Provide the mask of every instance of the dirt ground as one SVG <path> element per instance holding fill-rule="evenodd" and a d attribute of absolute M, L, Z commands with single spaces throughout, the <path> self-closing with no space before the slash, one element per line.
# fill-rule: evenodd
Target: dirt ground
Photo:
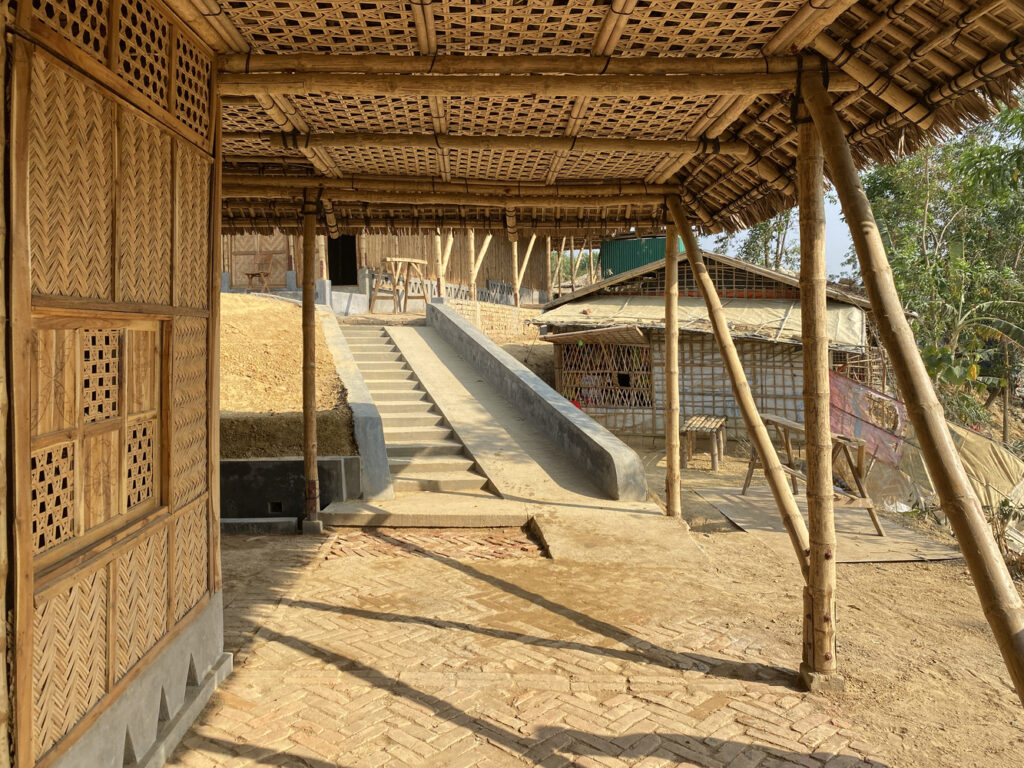
<path fill-rule="evenodd" d="M 220 352 L 221 368 L 221 455 L 225 458 L 246 458 L 262 456 L 293 456 L 302 454 L 302 349 L 301 308 L 289 302 L 252 294 L 226 294 L 222 295 Z M 317 369 L 318 447 L 322 455 L 354 455 L 356 451 L 344 387 L 338 378 L 318 320 L 317 329 Z"/>
<path fill-rule="evenodd" d="M 513 344 L 503 344 L 502 348 L 520 362 L 530 369 L 549 385 L 554 387 L 554 345 L 548 342 L 537 340 L 531 343 Z"/>
<path fill-rule="evenodd" d="M 914 768 L 1024 765 L 1024 709 L 1014 692 L 963 560 L 929 563 L 844 564 L 838 566 L 837 602 L 838 656 L 847 691 L 829 697 L 843 717 L 886 748 L 895 765 Z M 699 487 L 741 486 L 746 466 L 746 452 L 731 449 L 722 471 L 712 474 L 708 457 L 700 454 L 683 474 L 683 511 L 697 541 L 710 557 L 715 572 L 733 584 L 736 631 L 765 639 L 765 651 L 770 657 L 799 659 L 801 651 L 801 582 L 795 562 L 781 560 L 753 537 L 743 533 L 694 492 Z M 664 497 L 664 452 L 643 452 L 651 488 Z M 952 537 L 934 528 L 931 534 L 950 542 Z M 763 475 L 757 473 L 754 484 L 763 484 Z M 899 523 L 888 515 L 887 526 Z"/>

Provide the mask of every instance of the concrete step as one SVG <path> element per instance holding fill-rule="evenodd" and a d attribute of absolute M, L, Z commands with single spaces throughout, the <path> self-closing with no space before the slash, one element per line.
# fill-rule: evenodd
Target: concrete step
<path fill-rule="evenodd" d="M 386 443 L 391 439 L 397 439 L 414 442 L 438 442 L 448 439 L 452 434 L 452 430 L 445 426 L 405 426 L 389 425 L 386 421 L 383 426 L 383 431 Z"/>
<path fill-rule="evenodd" d="M 400 353 L 385 351 L 361 352 L 353 352 L 353 356 L 360 369 L 364 369 L 367 365 L 399 363 L 405 363 Z"/>
<path fill-rule="evenodd" d="M 375 403 L 379 406 L 382 402 L 391 403 L 428 403 L 433 405 L 427 398 L 426 392 L 422 389 L 395 387 L 390 387 L 385 383 L 381 383 L 376 386 L 367 385 L 373 397 Z M 409 382 L 415 385 L 417 382 Z"/>
<path fill-rule="evenodd" d="M 411 476 L 402 475 L 393 478 L 394 491 L 399 492 L 449 492 L 469 490 L 481 490 L 487 482 L 483 476 L 466 472 L 454 472 L 452 473 L 434 474 L 427 476 Z"/>
<path fill-rule="evenodd" d="M 462 455 L 464 449 L 461 443 L 454 441 L 421 441 L 410 440 L 406 441 L 386 441 L 386 449 L 389 460 L 402 457 L 437 456 L 455 456 Z"/>
<path fill-rule="evenodd" d="M 392 429 L 401 429 L 415 427 L 434 427 L 441 424 L 443 418 L 440 413 L 421 412 L 419 413 L 403 413 L 381 414 L 384 429 L 386 433 Z"/>
<path fill-rule="evenodd" d="M 413 457 L 398 457 L 389 459 L 389 467 L 393 477 L 405 475 L 416 476 L 423 476 L 437 473 L 460 472 L 467 472 L 471 470 L 474 463 L 472 459 L 460 456 L 415 456 Z"/>
<path fill-rule="evenodd" d="M 355 332 L 343 329 L 343 334 L 347 341 L 351 343 L 364 344 L 372 344 L 383 343 L 388 344 L 392 343 L 390 337 L 385 333 L 381 331 L 372 332 L 364 331 Z"/>
<path fill-rule="evenodd" d="M 365 360 L 361 361 L 357 359 L 357 365 L 361 372 L 382 371 L 411 371 L 411 369 L 402 357 L 394 360 Z"/>
<path fill-rule="evenodd" d="M 394 382 L 396 385 L 402 382 L 408 382 L 418 385 L 419 381 L 411 370 L 395 370 L 391 371 L 371 370 L 359 370 L 368 386 L 373 382 Z M 404 383 L 403 385 L 396 388 L 404 388 Z"/>
<path fill-rule="evenodd" d="M 390 415 L 407 414 L 424 414 L 431 413 L 434 409 L 434 404 L 429 400 L 424 398 L 417 400 L 379 400 L 375 399 L 375 404 L 382 417 Z"/>

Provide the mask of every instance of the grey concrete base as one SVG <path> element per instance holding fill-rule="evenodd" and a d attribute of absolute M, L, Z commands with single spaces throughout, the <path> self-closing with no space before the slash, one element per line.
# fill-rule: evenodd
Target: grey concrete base
<path fill-rule="evenodd" d="M 324 531 L 324 524 L 322 520 L 317 520 L 303 519 L 301 528 L 303 535 L 322 535 Z"/>
<path fill-rule="evenodd" d="M 298 518 L 290 517 L 244 518 L 222 518 L 219 523 L 223 534 L 286 535 L 295 535 L 298 530 Z"/>
<path fill-rule="evenodd" d="M 186 690 L 186 702 L 176 715 L 160 725 L 156 743 L 136 765 L 140 768 L 162 768 L 186 733 L 191 727 L 208 702 L 216 688 L 232 672 L 233 655 L 224 652 L 218 661 L 197 686 L 188 686 Z"/>
<path fill-rule="evenodd" d="M 216 686 L 231 670 L 231 655 L 223 652 L 223 609 L 222 592 L 212 595 L 207 605 L 145 668 L 125 689 L 113 704 L 102 712 L 88 731 L 52 764 L 56 768 L 122 768 L 126 766 L 160 766 L 197 715 Z"/>
<path fill-rule="evenodd" d="M 337 315 L 347 316 L 365 314 L 369 311 L 369 298 L 365 295 L 354 290 L 332 288 L 332 308 Z"/>
<path fill-rule="evenodd" d="M 318 305 L 324 305 L 331 308 L 332 295 L 331 282 L 327 279 L 316 279 L 314 284 L 315 296 L 315 303 Z"/>
<path fill-rule="evenodd" d="M 484 494 L 472 494 L 420 493 L 381 503 L 351 502 L 330 505 L 320 513 L 320 520 L 329 526 L 378 527 L 425 527 L 444 528 L 521 527 L 530 519 L 531 509 L 527 503 L 503 500 Z"/>
<path fill-rule="evenodd" d="M 801 681 L 807 690 L 814 693 L 831 692 L 841 692 L 845 690 L 845 678 L 838 674 L 823 674 L 812 671 L 805 663 L 801 663 L 800 668 L 800 677 Z"/>
<path fill-rule="evenodd" d="M 384 438 L 383 421 L 356 363 L 334 314 L 322 312 L 320 318 L 327 346 L 332 355 L 336 372 L 346 389 L 348 402 L 351 409 L 354 435 L 361 459 L 361 480 L 362 498 L 372 500 L 394 499 L 394 490 Z"/>
<path fill-rule="evenodd" d="M 644 466 L 636 452 L 591 418 L 566 400 L 529 369 L 495 344 L 454 310 L 441 302 L 436 301 L 427 308 L 427 321 L 455 351 L 476 368 L 486 381 L 519 410 L 523 416 L 540 429 L 596 483 L 613 499 L 643 501 L 649 497 Z"/>
<path fill-rule="evenodd" d="M 299 457 L 224 459 L 220 462 L 221 519 L 238 518 L 289 517 L 294 520 L 304 516 L 305 479 L 303 459 Z M 324 456 L 318 458 L 318 471 L 321 505 L 357 498 L 361 495 L 360 456 L 338 457 Z"/>
<path fill-rule="evenodd" d="M 230 273 L 226 272 L 221 272 L 220 288 L 221 292 L 231 292 L 231 282 Z"/>
<path fill-rule="evenodd" d="M 285 272 L 286 290 L 291 291 L 298 291 L 297 274 L 293 269 Z"/>

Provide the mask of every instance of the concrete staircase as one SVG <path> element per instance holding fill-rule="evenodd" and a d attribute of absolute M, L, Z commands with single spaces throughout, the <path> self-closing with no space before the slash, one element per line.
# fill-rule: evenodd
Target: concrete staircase
<path fill-rule="evenodd" d="M 475 471 L 474 463 L 412 370 L 382 327 L 341 325 L 343 334 L 383 421 L 383 429 L 390 470 L 396 494 L 424 491 L 455 492 L 481 492 L 488 479 Z"/>

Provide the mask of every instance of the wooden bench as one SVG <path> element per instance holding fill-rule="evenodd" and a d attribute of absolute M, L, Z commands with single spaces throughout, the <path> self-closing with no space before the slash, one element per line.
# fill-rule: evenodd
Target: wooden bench
<path fill-rule="evenodd" d="M 696 438 L 701 435 L 707 435 L 710 440 L 711 469 L 716 472 L 719 468 L 720 460 L 725 454 L 726 441 L 725 432 L 726 417 L 700 415 L 687 418 L 680 430 L 682 453 L 681 460 L 682 468 L 687 468 L 689 458 L 694 455 L 695 451 Z"/>
<path fill-rule="evenodd" d="M 866 452 L 864 440 L 832 433 L 832 444 L 831 459 L 834 472 L 837 460 L 842 459 L 847 465 L 856 488 L 856 493 L 834 487 L 834 493 L 857 502 L 858 506 L 867 510 L 878 536 L 886 536 L 871 499 L 866 490 L 864 482 L 866 475 Z M 790 476 L 794 493 L 798 493 L 798 482 L 807 482 L 806 474 L 797 468 L 793 446 L 793 436 L 806 434 L 803 424 L 782 417 L 769 415 L 762 418 L 766 426 L 774 429 L 785 451 L 785 460 L 780 453 L 781 469 Z M 754 471 L 760 467 L 760 460 L 755 449 L 751 449 L 751 456 L 741 495 L 745 495 L 751 483 Z"/>

